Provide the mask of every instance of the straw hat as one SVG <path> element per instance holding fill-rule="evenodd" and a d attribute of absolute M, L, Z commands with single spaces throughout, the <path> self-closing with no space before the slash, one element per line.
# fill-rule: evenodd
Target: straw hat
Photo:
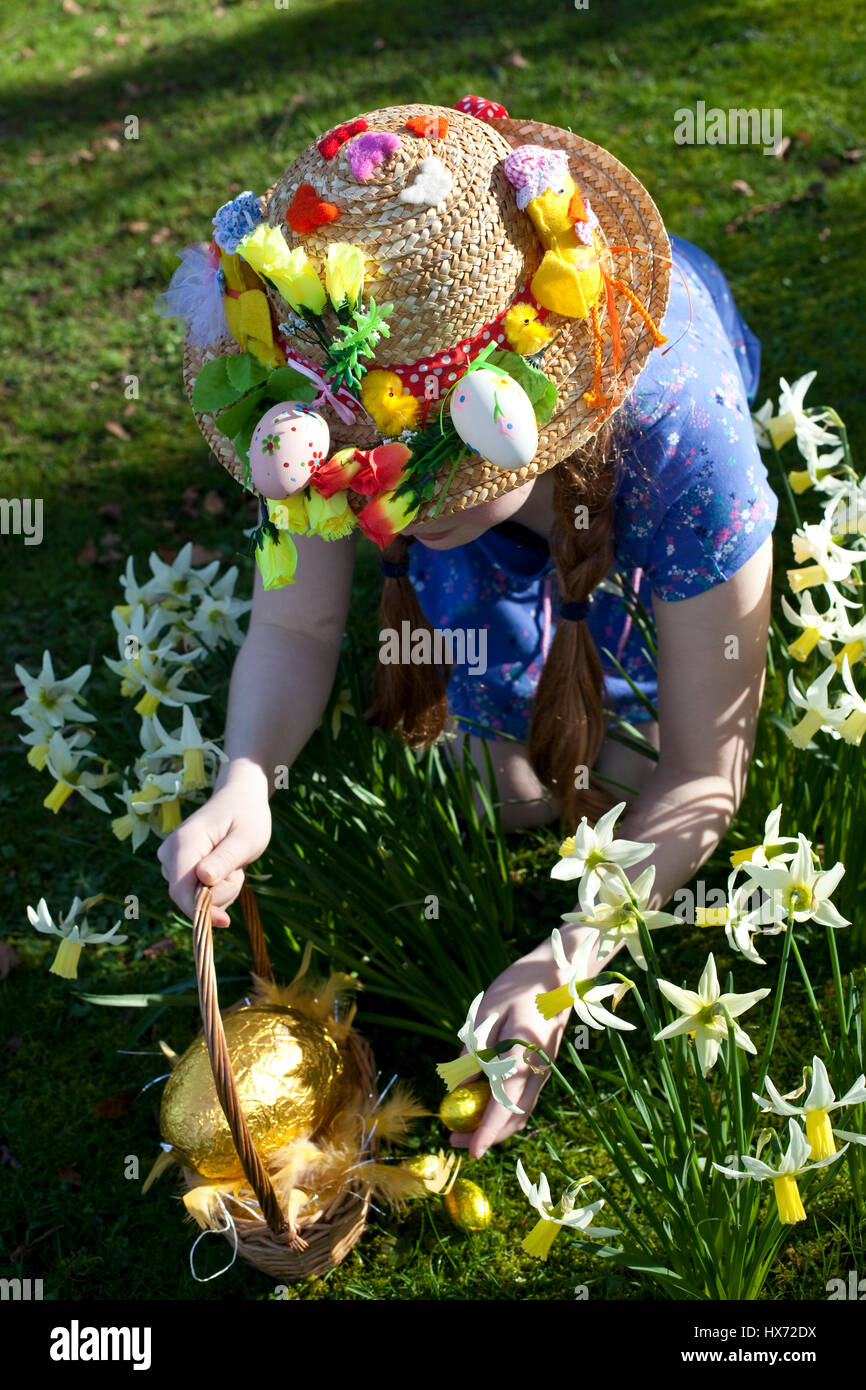
<path fill-rule="evenodd" d="M 400 137 L 400 148 L 379 163 L 362 183 L 354 176 L 345 143 L 327 160 L 314 142 L 299 155 L 261 201 L 265 223 L 281 228 L 290 250 L 302 244 L 312 261 L 325 259 L 331 242 L 350 242 L 362 248 L 368 258 L 363 297 L 393 303 L 388 328 L 366 368 L 398 369 L 407 390 L 422 396 L 433 357 L 442 395 L 453 383 L 448 348 L 472 339 L 464 364 L 492 338 L 508 350 L 500 319 L 517 295 L 526 289 L 546 250 L 528 214 L 521 210 L 502 163 L 517 146 L 534 145 L 566 153 L 570 174 L 598 218 L 600 238 L 609 246 L 634 248 L 637 253 L 613 251 L 612 266 L 657 324 L 667 309 L 670 278 L 670 247 L 660 214 L 641 182 L 610 152 L 570 132 L 542 122 L 498 116 L 484 118 L 455 109 L 413 103 L 365 113 L 363 119 L 371 132 L 390 132 Z M 529 465 L 515 470 L 497 469 L 476 455 L 459 466 L 437 513 L 441 518 L 504 494 L 550 468 L 588 441 L 621 403 L 646 364 L 653 347 L 652 335 L 633 305 L 620 298 L 621 355 L 619 373 L 613 371 L 611 334 L 603 332 L 602 381 L 609 404 L 593 410 L 583 398 L 593 379 L 593 343 L 588 319 L 548 313 L 544 326 L 559 336 L 543 357 L 543 371 L 557 386 L 558 398 L 554 416 L 539 429 L 538 449 Z M 286 222 L 286 212 L 301 184 L 311 184 L 320 198 L 340 209 L 336 219 L 300 236 Z M 399 194 L 414 182 L 419 162 L 432 155 L 451 174 L 451 190 L 434 206 L 403 200 Z M 365 413 L 349 426 L 327 405 L 316 407 L 329 425 L 332 447 L 370 448 L 383 438 Z M 196 414 L 199 427 L 220 463 L 240 482 L 244 469 L 230 440 L 219 431 L 213 414 Z M 202 365 L 216 355 L 241 351 L 231 337 L 203 346 L 186 345 L 183 380 L 189 394 Z M 445 116 L 448 124 L 446 137 L 429 139 L 406 131 L 408 118 Z M 278 324 L 289 318 L 290 307 L 270 284 L 268 294 Z M 440 499 L 438 494 L 418 512 L 418 522 L 431 518 Z M 303 353 L 316 362 L 324 362 L 325 350 L 305 343 Z M 369 500 L 348 493 L 350 505 L 357 511 Z"/>

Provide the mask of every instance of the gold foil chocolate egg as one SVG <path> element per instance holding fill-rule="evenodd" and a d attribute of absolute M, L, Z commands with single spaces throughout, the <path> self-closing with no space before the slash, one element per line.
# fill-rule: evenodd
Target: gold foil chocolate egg
<path fill-rule="evenodd" d="M 441 1171 L 442 1161 L 437 1155 L 430 1153 L 416 1156 L 403 1161 L 402 1166 L 420 1180 L 426 1182 L 436 1179 Z"/>
<path fill-rule="evenodd" d="M 483 1231 L 492 1221 L 492 1210 L 485 1194 L 480 1187 L 467 1179 L 458 1178 L 445 1197 L 445 1206 L 453 1223 L 465 1232 Z"/>
<path fill-rule="evenodd" d="M 259 1154 L 266 1162 L 269 1154 L 298 1137 L 311 1137 L 329 1120 L 339 1104 L 342 1091 L 344 1059 L 336 1043 L 323 1025 L 295 1010 L 276 1006 L 247 1006 L 227 1015 L 223 1021 L 232 1068 L 237 1084 L 242 1111 Z M 241 1177 L 243 1171 L 217 1096 L 203 1035 L 190 1046 L 174 1068 L 163 1093 L 160 1122 L 163 1141 L 172 1146 L 176 1157 L 203 1177 L 218 1181 Z"/>
<path fill-rule="evenodd" d="M 456 1089 L 445 1097 L 440 1105 L 439 1117 L 441 1121 L 450 1131 L 463 1133 L 472 1132 L 480 1126 L 486 1108 L 491 1098 L 491 1090 L 486 1080 L 476 1080 Z"/>

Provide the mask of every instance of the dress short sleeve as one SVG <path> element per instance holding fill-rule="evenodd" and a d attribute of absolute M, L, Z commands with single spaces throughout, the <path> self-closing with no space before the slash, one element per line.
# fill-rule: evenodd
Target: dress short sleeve
<path fill-rule="evenodd" d="M 667 601 L 689 598 L 725 581 L 739 570 L 773 531 L 779 508 L 755 440 L 748 404 L 757 384 L 759 347 L 733 304 L 725 277 L 705 253 L 672 236 L 673 256 L 688 286 L 675 274 L 663 328 L 672 346 L 668 352 L 655 354 L 623 409 L 628 425 L 617 493 L 615 535 L 618 558 L 641 571 L 655 595 Z M 689 295 L 693 306 L 689 328 Z"/>

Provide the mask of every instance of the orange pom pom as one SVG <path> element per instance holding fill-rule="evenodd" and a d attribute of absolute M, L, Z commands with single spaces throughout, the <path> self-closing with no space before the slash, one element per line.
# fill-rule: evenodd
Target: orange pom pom
<path fill-rule="evenodd" d="M 286 220 L 295 232 L 302 234 L 314 231 L 317 227 L 333 221 L 339 216 L 339 208 L 321 199 L 311 184 L 302 184 L 298 188 L 286 213 Z"/>

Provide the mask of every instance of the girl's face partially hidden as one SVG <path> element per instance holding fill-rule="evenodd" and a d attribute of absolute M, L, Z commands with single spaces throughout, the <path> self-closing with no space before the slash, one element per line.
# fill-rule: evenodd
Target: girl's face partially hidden
<path fill-rule="evenodd" d="M 546 485 L 552 481 L 550 474 L 545 474 L 495 499 L 469 508 L 445 518 L 406 527 L 403 534 L 414 537 L 433 550 L 446 550 L 470 543 L 494 526 L 521 514 L 520 520 L 531 529 L 547 536 L 549 527 L 548 514 L 552 520 Z"/>

